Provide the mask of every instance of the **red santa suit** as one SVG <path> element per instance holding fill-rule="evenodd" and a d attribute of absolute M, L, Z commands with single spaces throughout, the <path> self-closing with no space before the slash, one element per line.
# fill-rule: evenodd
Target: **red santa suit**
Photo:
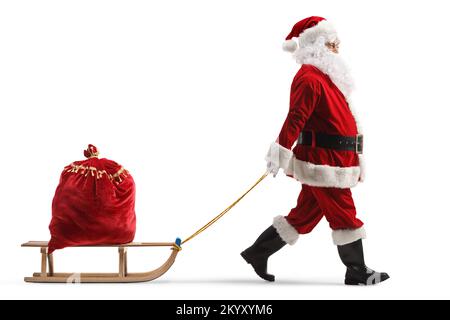
<path fill-rule="evenodd" d="M 309 233 L 325 215 L 333 232 L 333 240 L 336 245 L 344 245 L 365 237 L 364 225 L 356 216 L 356 211 L 350 189 L 364 178 L 361 155 L 354 150 L 341 150 L 316 146 L 314 142 L 316 134 L 321 134 L 351 137 L 361 134 L 355 116 L 348 101 L 350 90 L 349 78 L 346 68 L 342 67 L 340 58 L 330 52 L 325 52 L 323 42 L 337 42 L 337 35 L 332 26 L 325 20 L 311 27 L 299 26 L 297 35 L 294 27 L 287 40 L 300 35 L 299 40 L 300 50 L 296 51 L 298 59 L 302 66 L 292 81 L 289 111 L 276 142 L 272 144 L 266 158 L 270 165 L 283 169 L 285 174 L 302 182 L 302 189 L 295 208 L 285 217 L 279 216 L 274 219 L 274 226 L 284 241 L 290 244 L 294 244 L 300 234 Z M 312 137 L 311 145 L 296 144 L 301 132 L 308 132 Z M 287 47 L 293 44 L 288 42 Z"/>

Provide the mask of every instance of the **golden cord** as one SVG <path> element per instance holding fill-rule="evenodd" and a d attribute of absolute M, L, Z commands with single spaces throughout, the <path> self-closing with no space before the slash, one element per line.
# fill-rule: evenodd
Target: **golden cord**
<path fill-rule="evenodd" d="M 181 242 L 182 245 L 195 237 L 204 231 L 221 218 L 229 211 L 238 203 L 251 191 L 263 180 L 266 178 L 269 173 L 267 172 L 266 172 L 254 183 L 252 187 L 251 187 L 243 194 L 236 200 L 218 215 L 202 227 L 189 237 Z"/>

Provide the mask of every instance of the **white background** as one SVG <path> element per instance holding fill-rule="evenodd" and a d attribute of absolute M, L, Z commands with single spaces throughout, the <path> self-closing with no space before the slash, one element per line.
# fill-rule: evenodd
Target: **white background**
<path fill-rule="evenodd" d="M 448 122 L 449 24 L 444 1 L 150 1 L 0 1 L 0 71 L 1 149 L 0 198 L 1 229 L 0 298 L 75 298 L 212 299 L 407 298 L 450 298 L 448 231 L 450 220 L 448 205 Z M 265 171 L 264 155 L 279 131 L 287 111 L 290 83 L 299 66 L 279 48 L 295 22 L 310 15 L 322 15 L 335 24 L 341 36 L 341 53 L 351 66 L 358 86 L 355 99 L 366 137 L 367 180 L 353 190 L 359 216 L 366 224 L 368 239 L 364 242 L 367 266 L 390 274 L 392 279 L 376 287 L 347 287 L 342 284 L 345 270 L 332 243 L 330 230 L 325 220 L 309 235 L 300 238 L 296 246 L 285 248 L 270 259 L 270 269 L 278 277 L 275 283 L 265 283 L 257 277 L 238 255 L 270 224 L 274 215 L 287 214 L 296 201 L 300 184 L 281 175 L 267 179 L 221 221 L 187 245 L 168 274 L 153 282 L 127 285 L 58 285 L 24 284 L 23 277 L 39 270 L 39 250 L 20 248 L 22 241 L 48 239 L 52 197 L 64 165 L 83 158 L 82 152 L 89 142 L 95 144 L 104 156 L 122 163 L 134 176 L 137 186 L 137 241 L 172 241 L 178 236 L 184 238 L 221 211 Z M 113 249 L 68 249 L 55 254 L 57 271 L 115 271 L 117 255 Z M 163 263 L 169 253 L 167 249 L 131 249 L 130 258 L 131 271 L 146 271 Z"/>

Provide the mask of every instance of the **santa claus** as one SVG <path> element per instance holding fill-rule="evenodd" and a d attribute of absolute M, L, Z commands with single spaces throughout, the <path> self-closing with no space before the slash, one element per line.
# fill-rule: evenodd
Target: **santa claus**
<path fill-rule="evenodd" d="M 274 281 L 275 277 L 267 272 L 267 261 L 270 256 L 287 244 L 294 245 L 300 234 L 306 234 L 312 231 L 324 215 L 332 230 L 332 237 L 342 261 L 346 267 L 345 284 L 352 285 L 368 285 L 381 282 L 389 278 L 388 273 L 380 273 L 372 270 L 365 266 L 362 243 L 365 233 L 362 221 L 356 217 L 356 211 L 350 188 L 355 186 L 364 179 L 362 156 L 363 148 L 363 136 L 349 99 L 353 88 L 353 82 L 348 68 L 339 55 L 339 38 L 333 26 L 324 18 L 313 16 L 300 21 L 294 26 L 283 45 L 284 50 L 291 52 L 301 67 L 294 78 L 291 88 L 289 112 L 276 141 L 272 144 L 266 157 L 269 172 L 275 176 L 280 168 L 284 170 L 285 174 L 296 179 L 302 183 L 302 189 L 297 201 L 297 206 L 290 211 L 288 215 L 275 217 L 272 225 L 259 236 L 254 244 L 240 254 L 249 263 L 260 277 L 268 281 Z"/>

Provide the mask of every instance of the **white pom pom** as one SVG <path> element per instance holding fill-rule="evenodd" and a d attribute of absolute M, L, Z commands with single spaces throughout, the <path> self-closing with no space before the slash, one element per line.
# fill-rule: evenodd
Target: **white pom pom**
<path fill-rule="evenodd" d="M 297 42 L 293 39 L 289 40 L 287 40 L 284 42 L 282 47 L 284 51 L 290 52 L 294 52 L 297 48 Z"/>

